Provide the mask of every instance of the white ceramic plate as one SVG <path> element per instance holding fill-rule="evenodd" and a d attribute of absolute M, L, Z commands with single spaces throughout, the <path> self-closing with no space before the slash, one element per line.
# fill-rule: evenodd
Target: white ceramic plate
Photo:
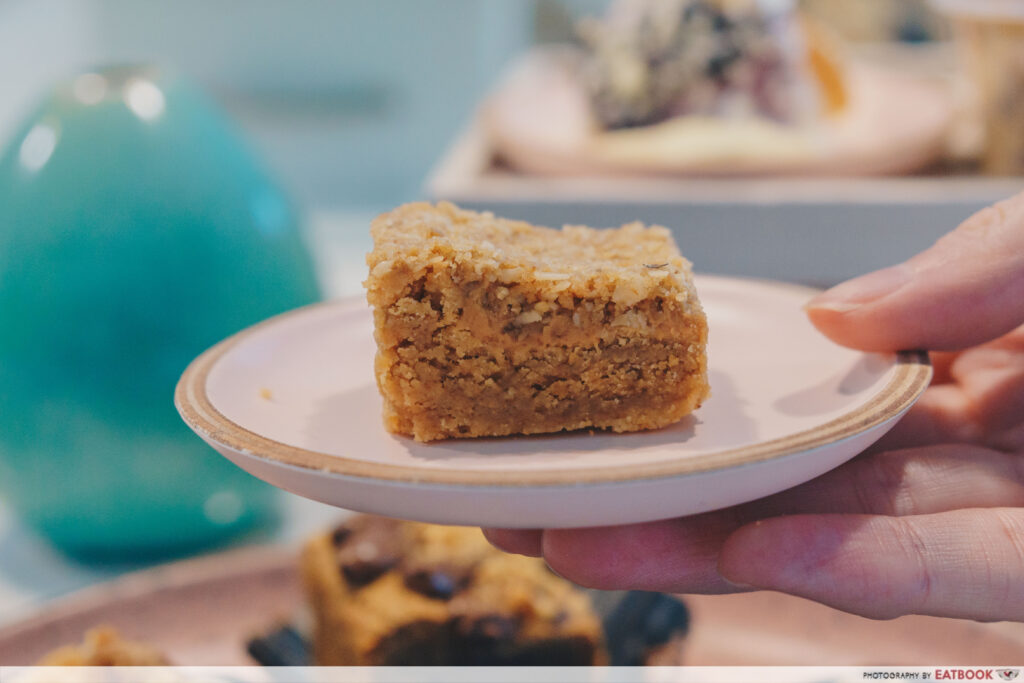
<path fill-rule="evenodd" d="M 693 415 L 665 430 L 624 435 L 580 432 L 537 437 L 461 440 L 422 444 L 383 430 L 380 398 L 373 378 L 374 345 L 370 309 L 360 300 L 346 300 L 315 305 L 279 316 L 229 338 L 193 361 L 176 389 L 176 405 L 188 425 L 223 455 L 264 481 L 303 496 L 343 508 L 439 523 L 517 528 L 598 526 L 654 520 L 718 509 L 771 494 L 816 477 L 848 460 L 883 435 L 923 392 L 932 377 L 926 354 L 914 351 L 891 356 L 862 354 L 829 343 L 811 327 L 801 309 L 811 290 L 759 281 L 701 276 L 696 283 L 710 321 L 709 368 L 713 397 Z"/>

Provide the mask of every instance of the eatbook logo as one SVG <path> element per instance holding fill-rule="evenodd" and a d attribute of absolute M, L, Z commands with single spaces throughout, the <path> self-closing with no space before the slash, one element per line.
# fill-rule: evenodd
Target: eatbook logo
<path fill-rule="evenodd" d="M 1002 669 L 996 671 L 1001 680 L 1008 681 L 1012 681 L 1017 679 L 1020 675 L 1020 669 Z"/>

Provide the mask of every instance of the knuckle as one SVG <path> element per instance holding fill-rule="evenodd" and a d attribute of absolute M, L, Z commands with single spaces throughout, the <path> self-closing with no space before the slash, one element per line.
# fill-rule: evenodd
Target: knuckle
<path fill-rule="evenodd" d="M 853 493 L 859 506 L 866 512 L 883 515 L 898 516 L 913 514 L 915 509 L 913 497 L 905 482 L 907 458 L 902 452 L 897 451 L 879 454 L 864 461 L 854 481 Z"/>
<path fill-rule="evenodd" d="M 1018 509 L 998 509 L 994 511 L 998 532 L 1007 541 L 1007 546 L 1015 556 L 1017 571 L 1024 571 L 1024 510 Z"/>
<path fill-rule="evenodd" d="M 900 535 L 907 558 L 913 563 L 914 567 L 907 583 L 909 611 L 916 613 L 926 613 L 928 607 L 932 600 L 935 583 L 926 539 L 914 520 L 906 520 L 902 527 L 904 533 Z"/>
<path fill-rule="evenodd" d="M 996 531 L 1000 541 L 1004 541 L 1009 557 L 998 565 L 1004 568 L 996 572 L 990 571 L 990 577 L 1000 577 L 990 587 L 1002 608 L 1015 613 L 1024 608 L 1024 585 L 1019 578 L 1024 571 L 1024 510 L 1018 509 L 995 509 Z"/>

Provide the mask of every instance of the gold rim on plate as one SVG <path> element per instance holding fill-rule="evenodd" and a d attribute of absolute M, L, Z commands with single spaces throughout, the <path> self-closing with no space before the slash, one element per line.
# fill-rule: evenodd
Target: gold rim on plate
<path fill-rule="evenodd" d="M 184 372 L 175 389 L 175 404 L 187 425 L 210 442 L 245 455 L 296 467 L 321 471 L 343 476 L 400 483 L 487 487 L 550 486 L 621 483 L 690 475 L 748 465 L 802 453 L 856 436 L 893 418 L 909 408 L 928 386 L 932 377 L 932 368 L 926 351 L 904 351 L 897 354 L 895 371 L 889 383 L 868 401 L 845 414 L 815 428 L 757 444 L 664 462 L 597 467 L 590 469 L 527 471 L 511 469 L 479 471 L 441 470 L 371 462 L 311 450 L 273 440 L 252 431 L 230 420 L 213 405 L 206 390 L 208 375 L 219 360 L 240 343 L 259 333 L 297 317 L 328 308 L 336 308 L 341 313 L 356 313 L 363 307 L 369 316 L 370 310 L 361 299 L 347 299 L 314 304 L 278 315 L 244 330 L 215 345 L 195 359 Z"/>

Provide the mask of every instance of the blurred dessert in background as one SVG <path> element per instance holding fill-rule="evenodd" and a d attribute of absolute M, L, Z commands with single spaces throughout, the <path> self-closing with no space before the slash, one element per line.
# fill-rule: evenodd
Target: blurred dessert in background
<path fill-rule="evenodd" d="M 57 649 L 45 656 L 38 662 L 38 666 L 70 666 L 75 667 L 98 666 L 167 666 L 171 664 L 164 655 L 155 648 L 147 644 L 124 639 L 115 629 L 107 626 L 97 626 L 86 633 L 81 644 L 68 645 Z"/>
<path fill-rule="evenodd" d="M 302 556 L 302 576 L 314 617 L 313 658 L 317 665 L 591 665 L 606 662 L 601 624 L 586 594 L 550 572 L 541 560 L 504 554 L 493 548 L 476 528 L 444 527 L 363 515 L 309 541 Z"/>
<path fill-rule="evenodd" d="M 826 108 L 841 108 L 844 95 L 836 61 L 827 54 L 821 32 L 805 32 L 795 12 L 765 10 L 752 1 L 724 3 L 711 0 L 622 0 L 612 4 L 605 20 L 591 18 L 581 22 L 580 33 L 586 47 L 583 81 L 591 100 L 594 114 L 602 128 L 611 129 L 650 125 L 681 116 L 705 116 L 719 118 L 763 118 L 794 126 L 816 121 Z M 828 93 L 816 78 L 812 65 L 827 65 L 834 77 L 827 79 Z"/>
<path fill-rule="evenodd" d="M 615 0 L 604 17 L 581 20 L 577 44 L 541 47 L 528 54 L 483 107 L 481 119 L 488 141 L 500 159 L 517 170 L 545 175 L 642 174 L 718 175 L 800 173 L 875 174 L 908 172 L 929 164 L 942 155 L 953 108 L 946 86 L 886 66 L 871 66 L 850 57 L 830 30 L 808 18 L 791 0 Z"/>
<path fill-rule="evenodd" d="M 1016 175 L 1024 173 L 1024 117 L 1020 114 L 1024 108 L 1024 3 L 1019 0 L 934 0 L 935 6 L 951 17 L 969 100 L 970 117 L 979 127 L 982 171 L 994 175 Z"/>

